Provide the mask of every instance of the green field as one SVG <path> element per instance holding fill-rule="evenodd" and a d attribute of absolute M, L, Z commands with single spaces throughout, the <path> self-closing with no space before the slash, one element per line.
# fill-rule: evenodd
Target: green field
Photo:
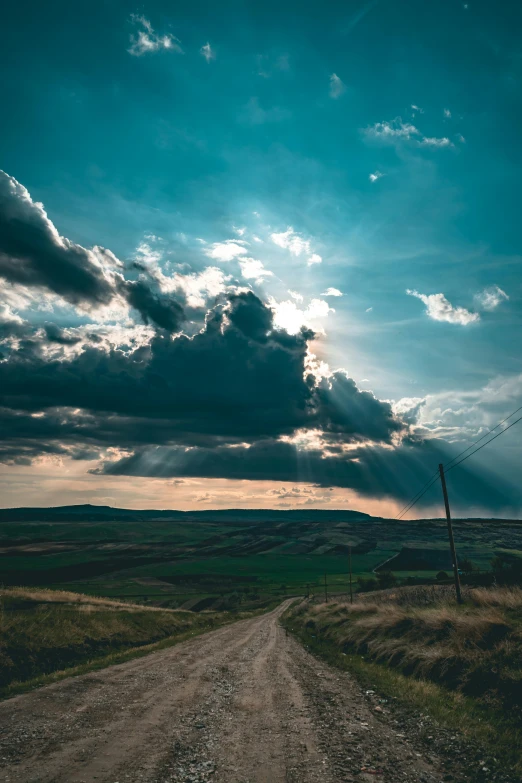
<path fill-rule="evenodd" d="M 353 578 L 368 577 L 382 564 L 401 578 L 412 576 L 433 577 L 441 569 L 450 570 L 445 521 L 441 520 L 397 521 L 370 517 L 352 512 L 210 512 L 184 515 L 180 512 L 132 512 L 96 507 L 73 507 L 67 509 L 0 511 L 0 583 L 75 590 L 85 593 L 170 607 L 203 608 L 227 608 L 249 606 L 281 595 L 323 591 L 325 574 L 330 592 L 348 591 L 348 552 L 351 545 Z M 522 522 L 495 520 L 456 520 L 455 533 L 459 557 L 472 560 L 476 567 L 486 571 L 494 554 L 505 553 L 508 558 L 522 556 Z"/>

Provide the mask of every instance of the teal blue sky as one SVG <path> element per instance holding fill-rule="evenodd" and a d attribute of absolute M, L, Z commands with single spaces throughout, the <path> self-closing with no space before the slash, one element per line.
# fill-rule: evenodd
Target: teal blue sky
<path fill-rule="evenodd" d="M 397 416 L 413 416 L 422 436 L 440 441 L 449 454 L 456 453 L 521 404 L 522 376 L 520 339 L 522 282 L 520 244 L 522 4 L 514 2 L 387 0 L 314 3 L 278 2 L 91 2 L 11 3 L 3 18 L 0 167 L 28 190 L 33 202 L 41 202 L 60 234 L 84 248 L 106 247 L 130 269 L 134 260 L 160 268 L 163 275 L 200 273 L 210 266 L 221 269 L 230 285 L 247 286 L 274 308 L 278 325 L 294 333 L 302 324 L 317 330 L 310 349 L 332 369 L 344 368 L 360 389 L 371 389 L 379 400 L 392 402 Z M 519 436 L 515 428 L 475 458 L 478 465 L 499 471 L 507 482 L 505 513 L 518 513 Z M 69 303 L 50 312 L 28 304 L 9 310 L 38 328 L 50 320 L 59 327 L 78 328 L 93 318 Z M 237 496 L 217 495 L 216 505 L 238 504 Z M 19 487 L 33 480 L 28 467 Z M 9 465 L 4 476 L 22 469 Z M 260 263 L 242 267 L 246 258 Z"/>

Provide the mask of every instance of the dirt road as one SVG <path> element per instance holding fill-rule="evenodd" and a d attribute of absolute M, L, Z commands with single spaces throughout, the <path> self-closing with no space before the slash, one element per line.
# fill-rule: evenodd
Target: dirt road
<path fill-rule="evenodd" d="M 284 605 L 271 613 L 231 625 L 171 648 L 91 674 L 66 680 L 0 703 L 0 780 L 21 783 L 138 783 L 203 783 L 210 780 L 225 783 L 331 783 L 335 781 L 438 782 L 447 779 L 440 758 L 412 745 L 398 719 L 363 694 L 352 678 L 317 661 L 278 625 Z"/>

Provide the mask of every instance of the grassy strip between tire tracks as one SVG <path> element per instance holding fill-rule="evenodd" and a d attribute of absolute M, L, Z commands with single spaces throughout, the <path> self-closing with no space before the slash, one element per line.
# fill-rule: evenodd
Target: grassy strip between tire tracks
<path fill-rule="evenodd" d="M 282 625 L 297 638 L 313 654 L 330 664 L 353 675 L 362 687 L 376 692 L 398 708 L 423 713 L 443 729 L 453 732 L 464 742 L 478 750 L 481 758 L 486 759 L 486 766 L 506 774 L 509 780 L 522 780 L 522 733 L 519 720 L 510 710 L 503 710 L 497 706 L 487 705 L 455 689 L 450 689 L 430 680 L 402 672 L 382 661 L 377 662 L 339 643 L 334 634 L 317 633 L 317 628 L 306 628 L 308 616 L 306 611 L 307 601 L 288 608 L 281 620 Z M 486 780 L 487 776 L 475 776 L 470 769 L 470 780 Z M 321 608 L 316 607 L 316 614 Z M 423 739 L 422 732 L 418 735 Z"/>
<path fill-rule="evenodd" d="M 262 614 L 275 606 L 278 602 L 253 611 L 242 612 L 196 613 L 140 606 L 58 591 L 36 591 L 23 588 L 7 588 L 1 592 L 0 635 L 0 700 L 73 676 L 76 676 L 128 661 L 177 644 L 228 624 Z"/>

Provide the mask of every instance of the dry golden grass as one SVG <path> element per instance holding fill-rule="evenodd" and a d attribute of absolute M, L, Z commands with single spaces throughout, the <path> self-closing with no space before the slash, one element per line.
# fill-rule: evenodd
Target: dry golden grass
<path fill-rule="evenodd" d="M 226 613 L 200 613 L 143 606 L 64 591 L 36 590 L 20 587 L 13 587 L 0 590 L 0 690 L 15 682 L 22 682 L 67 668 L 85 664 L 112 654 L 138 647 L 142 647 L 187 633 L 208 630 L 227 621 L 230 615 Z"/>
<path fill-rule="evenodd" d="M 405 673 L 430 679 L 472 695 L 500 701 L 522 711 L 522 590 L 515 588 L 473 589 L 465 591 L 465 604 L 458 606 L 451 591 L 444 590 L 414 591 L 398 588 L 380 597 L 378 593 L 372 594 L 372 601 L 358 596 L 356 603 L 350 604 L 345 598 L 318 604 L 304 602 L 293 611 L 297 621 L 318 639 L 324 639 L 347 653 L 352 652 L 395 666 Z"/>
<path fill-rule="evenodd" d="M 513 775 L 497 779 L 522 780 L 522 593 L 519 588 L 465 589 L 465 603 L 459 607 L 455 602 L 454 590 L 430 588 L 400 588 L 356 597 L 356 603 L 350 604 L 345 597 L 314 605 L 307 600 L 293 607 L 284 619 L 285 626 L 296 633 L 313 652 L 357 677 L 363 686 L 374 689 L 388 698 L 430 714 L 436 723 L 473 740 L 480 758 L 491 758 L 493 767 L 513 771 Z M 477 780 L 475 766 L 469 779 Z"/>
<path fill-rule="evenodd" d="M 34 589 L 22 587 L 5 587 L 0 590 L 0 599 L 17 599 L 47 604 L 58 604 L 74 606 L 85 610 L 88 606 L 92 611 L 96 609 L 111 610 L 109 609 L 132 611 L 175 611 L 176 613 L 186 611 L 178 609 L 174 610 L 164 609 L 160 607 L 145 606 L 131 603 L 66 591 L 45 589 Z"/>
<path fill-rule="evenodd" d="M 469 591 L 468 595 L 469 599 L 475 606 L 484 607 L 500 607 L 506 609 L 522 609 L 522 589 L 517 587 L 501 587 L 499 588 L 476 588 Z"/>

